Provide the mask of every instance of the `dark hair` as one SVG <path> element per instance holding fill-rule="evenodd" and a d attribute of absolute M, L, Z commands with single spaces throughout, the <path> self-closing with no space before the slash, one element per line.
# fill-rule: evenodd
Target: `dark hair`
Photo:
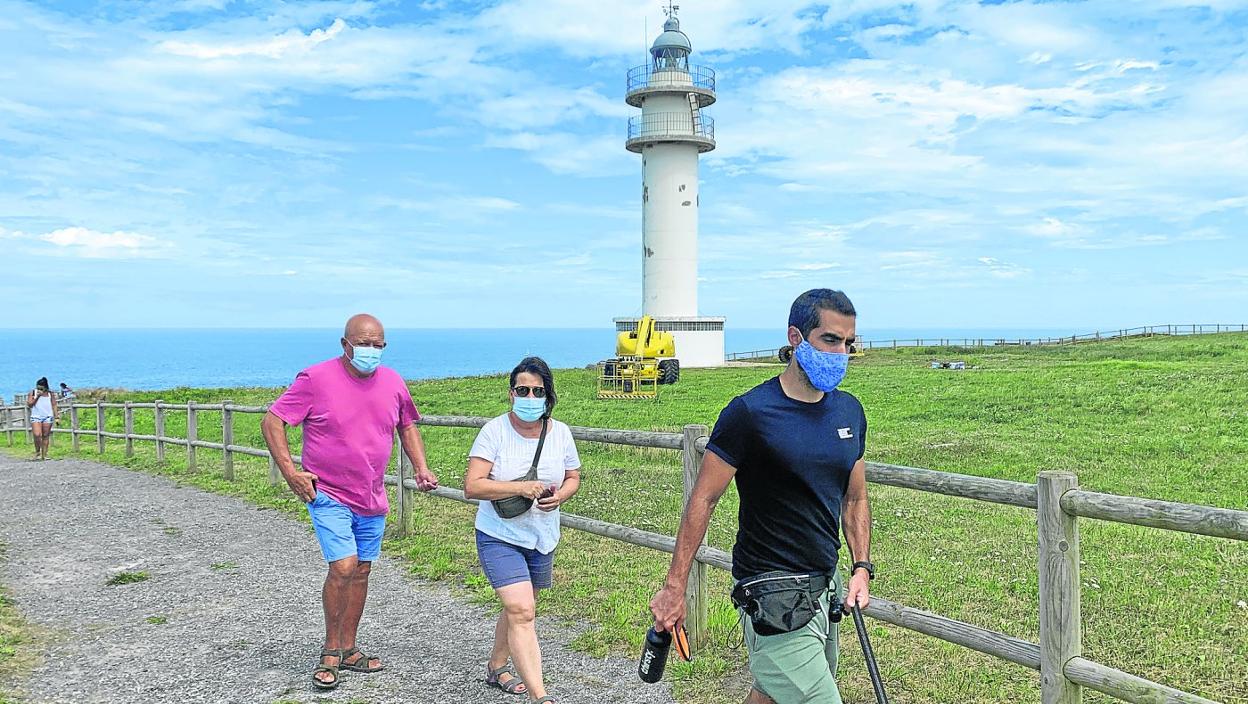
<path fill-rule="evenodd" d="M 68 388 L 66 383 L 64 382 L 60 382 L 60 387 L 64 388 Z"/>
<path fill-rule="evenodd" d="M 531 373 L 541 377 L 546 393 L 545 403 L 546 407 L 545 417 L 550 417 L 557 400 L 552 372 L 546 362 L 539 357 L 531 356 L 522 359 L 510 373 L 509 388 L 515 387 L 517 376 L 522 373 Z"/>
<path fill-rule="evenodd" d="M 796 298 L 791 307 L 788 325 L 799 329 L 803 339 L 807 339 L 812 330 L 819 326 L 821 310 L 832 310 L 842 315 L 856 318 L 856 309 L 844 292 L 825 288 L 807 290 Z"/>
<path fill-rule="evenodd" d="M 49 380 L 45 377 L 41 377 L 36 384 L 36 389 L 49 390 Z"/>

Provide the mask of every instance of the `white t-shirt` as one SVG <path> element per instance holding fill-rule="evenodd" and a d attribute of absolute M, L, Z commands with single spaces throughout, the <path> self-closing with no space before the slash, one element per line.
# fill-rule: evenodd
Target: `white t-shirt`
<path fill-rule="evenodd" d="M 468 454 L 494 463 L 487 478 L 498 481 L 509 481 L 524 476 L 530 470 L 539 439 L 522 437 L 513 427 L 507 413 L 491 420 L 482 427 Z M 529 511 L 515 518 L 507 519 L 501 518 L 487 499 L 479 502 L 475 525 L 478 530 L 501 540 L 546 554 L 554 550 L 560 538 L 559 509 L 547 513 L 536 506 L 536 501 Z M 562 422 L 551 419 L 548 428 L 537 470 L 538 481 L 558 487 L 562 485 L 566 471 L 580 469 L 580 461 L 570 429 Z"/>

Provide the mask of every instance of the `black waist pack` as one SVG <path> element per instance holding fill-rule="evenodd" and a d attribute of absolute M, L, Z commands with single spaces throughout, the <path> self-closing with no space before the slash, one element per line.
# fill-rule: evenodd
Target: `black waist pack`
<path fill-rule="evenodd" d="M 819 598 L 829 586 L 829 577 L 824 574 L 792 573 L 775 571 L 740 580 L 734 587 L 731 596 L 732 602 L 749 616 L 755 632 L 764 636 L 793 632 L 807 625 L 821 609 Z"/>
<path fill-rule="evenodd" d="M 523 496 L 511 496 L 500 499 L 491 500 L 494 509 L 499 516 L 505 519 L 511 519 L 522 515 L 529 511 L 533 504 L 533 500 Z M 511 481 L 535 481 L 538 476 L 537 469 L 545 439 L 549 420 L 543 416 L 543 423 L 536 451 L 530 469 L 526 474 Z"/>

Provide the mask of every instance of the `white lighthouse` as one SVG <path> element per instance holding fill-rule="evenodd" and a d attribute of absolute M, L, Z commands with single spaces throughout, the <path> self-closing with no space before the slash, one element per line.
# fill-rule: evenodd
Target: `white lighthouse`
<path fill-rule="evenodd" d="M 629 120 L 626 149 L 642 155 L 643 187 L 643 314 L 655 317 L 657 330 L 672 332 L 676 343 L 676 355 L 683 367 L 721 366 L 724 362 L 724 318 L 699 316 L 698 297 L 697 241 L 699 209 L 699 154 L 715 149 L 714 120 L 703 110 L 716 101 L 715 71 L 688 63 L 692 46 L 676 15 L 677 6 L 670 6 L 663 31 L 650 48 L 651 62 L 628 71 L 626 103 L 643 111 Z M 636 330 L 638 318 L 616 318 L 617 331 Z"/>

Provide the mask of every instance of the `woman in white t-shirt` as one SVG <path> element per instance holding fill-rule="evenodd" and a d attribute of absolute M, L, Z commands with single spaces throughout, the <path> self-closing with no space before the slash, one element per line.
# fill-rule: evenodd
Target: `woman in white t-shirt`
<path fill-rule="evenodd" d="M 552 373 L 546 363 L 536 356 L 523 359 L 510 373 L 509 394 L 513 409 L 485 424 L 471 448 L 465 483 L 465 497 L 480 500 L 475 525 L 480 563 L 504 607 L 496 626 L 493 649 L 487 667 L 486 684 L 512 694 L 527 694 L 534 704 L 556 701 L 546 693 L 542 675 L 541 656 L 534 624 L 537 591 L 551 586 L 554 551 L 560 536 L 559 506 L 576 495 L 580 482 L 580 461 L 569 426 L 550 417 L 557 400 Z M 516 517 L 503 519 L 490 501 L 518 496 L 532 501 L 532 506 Z M 540 443 L 541 449 L 535 481 L 515 481 L 528 475 Z"/>
<path fill-rule="evenodd" d="M 56 398 L 49 392 L 49 383 L 46 377 L 42 377 L 37 382 L 35 389 L 28 393 L 27 405 L 30 409 L 31 430 L 34 440 L 34 459 L 46 461 L 52 434 L 52 428 L 58 413 Z"/>

